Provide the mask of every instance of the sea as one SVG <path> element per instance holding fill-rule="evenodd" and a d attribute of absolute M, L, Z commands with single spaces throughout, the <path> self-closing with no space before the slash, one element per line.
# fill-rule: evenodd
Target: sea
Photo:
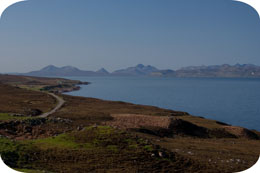
<path fill-rule="evenodd" d="M 70 79 L 92 82 L 90 85 L 82 85 L 80 90 L 71 92 L 66 94 L 76 96 L 93 97 L 107 100 L 122 101 L 145 105 L 151 105 L 163 108 L 187 112 L 196 116 L 201 116 L 210 119 L 221 121 L 232 125 L 245 127 L 249 129 L 254 129 L 260 131 L 260 79 L 255 79 L 205 78 L 174 78 L 152 77 L 112 77 L 67 77 Z"/>

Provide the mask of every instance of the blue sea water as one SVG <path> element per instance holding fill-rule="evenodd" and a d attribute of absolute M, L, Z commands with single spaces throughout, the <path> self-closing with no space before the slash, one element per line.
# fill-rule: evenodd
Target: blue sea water
<path fill-rule="evenodd" d="M 91 97 L 109 100 L 124 101 L 138 104 L 151 105 L 175 110 L 184 111 L 197 116 L 202 116 L 206 118 L 222 121 L 227 123 L 252 129 L 260 130 L 260 79 L 243 79 L 197 78 L 166 78 L 144 77 L 71 77 L 68 79 L 74 79 L 91 82 L 91 84 L 89 85 L 82 86 L 82 90 L 71 92 L 68 95 Z"/>

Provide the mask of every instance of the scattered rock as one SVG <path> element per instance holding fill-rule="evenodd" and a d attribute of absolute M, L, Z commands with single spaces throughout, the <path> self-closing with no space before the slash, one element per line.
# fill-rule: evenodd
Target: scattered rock
<path fill-rule="evenodd" d="M 187 154 L 192 155 L 194 154 L 190 151 L 188 152 L 187 153 Z"/>
<path fill-rule="evenodd" d="M 9 116 L 18 117 L 26 117 L 26 115 L 22 114 L 12 113 L 8 115 L 11 115 Z"/>
<path fill-rule="evenodd" d="M 83 129 L 83 127 L 82 126 L 78 126 L 77 129 L 79 131 Z"/>
<path fill-rule="evenodd" d="M 40 136 L 46 136 L 44 137 L 50 136 L 57 135 L 66 131 L 65 129 L 59 129 L 59 128 L 58 124 L 55 129 L 58 129 L 58 133 L 54 131 L 56 130 L 50 129 L 42 129 L 42 125 L 43 125 L 47 123 L 53 124 L 51 123 L 59 123 L 68 124 L 72 122 L 71 120 L 59 118 L 50 118 L 52 119 L 44 118 L 30 118 L 32 119 L 19 120 L 15 120 L 7 122 L 4 122 L 0 123 L 0 133 L 5 136 L 10 136 L 10 138 L 13 138 L 22 140 L 26 138 L 27 139 L 36 138 Z M 79 127 L 80 130 L 83 127 Z M 69 129 L 70 128 L 66 129 L 69 130 Z"/>
<path fill-rule="evenodd" d="M 227 132 L 231 133 L 238 138 L 243 138 L 255 140 L 259 140 L 260 138 L 256 133 L 252 131 L 245 128 L 234 126 L 224 126 L 224 128 Z"/>
<path fill-rule="evenodd" d="M 24 111 L 26 112 L 24 113 L 28 116 L 31 116 L 32 117 L 41 115 L 43 112 L 41 110 L 37 109 L 28 109 Z"/>

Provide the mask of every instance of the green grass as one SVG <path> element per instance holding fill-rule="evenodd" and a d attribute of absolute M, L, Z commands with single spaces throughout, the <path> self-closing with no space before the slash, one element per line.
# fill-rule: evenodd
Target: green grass
<path fill-rule="evenodd" d="M 20 142 L 14 141 L 11 140 L 3 137 L 0 137 L 0 154 L 2 158 L 9 167 L 16 168 L 26 166 L 28 157 L 28 153 L 34 149 L 33 146 L 28 143 L 26 145 Z"/>
<path fill-rule="evenodd" d="M 154 148 L 150 145 L 146 145 L 145 144 L 144 149 L 148 151 L 152 151 L 153 149 Z"/>
<path fill-rule="evenodd" d="M 114 129 L 108 126 L 98 126 L 96 129 L 96 133 L 101 136 L 108 135 L 114 132 Z M 94 127 L 89 127 L 89 128 L 85 130 L 89 130 L 93 128 Z"/>
<path fill-rule="evenodd" d="M 43 87 L 41 86 L 32 86 L 22 85 L 18 85 L 19 87 L 20 88 L 29 90 L 34 91 L 41 91 L 39 90 Z"/>
<path fill-rule="evenodd" d="M 17 147 L 16 143 L 12 141 L 11 140 L 6 138 L 0 137 L 0 153 L 7 151 L 14 151 Z"/>
<path fill-rule="evenodd" d="M 55 137 L 51 137 L 42 139 L 33 140 L 31 144 L 36 145 L 42 149 L 54 148 L 58 148 L 65 149 L 65 148 L 70 149 L 93 149 L 98 147 L 108 140 L 110 140 L 109 137 L 112 133 L 113 135 L 115 130 L 110 127 L 106 126 L 100 126 L 96 128 L 92 127 L 86 127 L 84 131 L 78 132 L 73 132 L 59 135 Z M 111 145 L 106 148 L 110 150 L 115 150 L 115 145 Z M 86 138 L 86 140 L 82 142 L 77 141 L 77 138 Z M 89 134 L 91 137 L 87 140 Z M 80 134 L 80 136 L 76 135 Z"/>
<path fill-rule="evenodd" d="M 0 121 L 15 120 L 20 120 L 29 119 L 33 117 L 20 117 L 12 116 L 7 113 L 0 113 Z"/>
<path fill-rule="evenodd" d="M 124 138 L 123 139 L 121 133 L 122 135 L 121 131 L 116 131 L 112 128 L 108 126 L 100 126 L 96 127 L 90 126 L 91 127 L 87 127 L 82 131 L 76 131 L 69 133 L 62 134 L 55 137 L 51 137 L 43 139 L 30 140 L 24 141 L 22 141 L 26 143 L 31 142 L 32 146 L 36 146 L 42 149 L 48 149 L 52 148 L 63 149 L 69 149 L 92 150 L 107 150 L 115 152 L 119 151 L 118 141 L 122 141 L 124 144 L 126 141 L 127 148 L 131 149 L 135 149 L 138 148 L 138 144 L 133 140 L 129 138 Z M 119 140 L 117 139 L 122 138 Z"/>
<path fill-rule="evenodd" d="M 33 141 L 32 144 L 35 145 L 36 145 L 43 149 L 52 148 L 80 148 L 82 145 L 79 144 L 74 141 L 73 137 L 70 136 L 66 134 L 62 134 L 55 137 L 51 137 L 43 139 L 38 139 Z M 87 148 L 88 146 L 89 145 L 84 146 Z"/>
<path fill-rule="evenodd" d="M 19 171 L 23 172 L 36 173 L 41 173 L 36 169 L 45 170 L 43 169 L 52 170 L 49 166 L 48 168 L 40 164 L 41 160 L 36 159 L 45 159 L 51 156 L 55 158 L 57 156 L 61 157 L 71 155 L 71 157 L 76 157 L 71 151 L 75 151 L 76 155 L 87 154 L 91 162 L 91 158 L 95 160 L 98 156 L 108 155 L 111 156 L 102 160 L 108 164 L 110 164 L 110 159 L 118 159 L 114 158 L 114 154 L 129 154 L 134 157 L 139 158 L 140 153 L 142 155 L 148 151 L 152 150 L 152 146 L 147 144 L 145 146 L 143 145 L 144 141 L 140 144 L 137 140 L 119 130 L 114 129 L 108 126 L 100 126 L 96 127 L 90 126 L 81 131 L 75 131 L 48 138 L 40 139 L 17 141 L 13 141 L 9 139 L 0 137 L 0 153 L 5 161 L 10 167 L 15 168 L 19 168 Z M 35 156 L 35 153 L 39 153 L 39 155 Z M 32 156 L 33 160 L 29 160 Z M 42 166 L 35 166 L 39 164 Z"/>

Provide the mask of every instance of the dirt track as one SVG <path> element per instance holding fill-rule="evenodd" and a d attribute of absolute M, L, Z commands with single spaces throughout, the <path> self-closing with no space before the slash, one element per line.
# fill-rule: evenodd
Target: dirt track
<path fill-rule="evenodd" d="M 56 99 L 58 103 L 55 108 L 48 112 L 44 113 L 43 114 L 38 117 L 40 117 L 44 118 L 49 116 L 50 115 L 54 113 L 59 109 L 62 107 L 65 102 L 62 98 L 52 93 L 49 93 L 49 95 L 50 95 Z"/>

